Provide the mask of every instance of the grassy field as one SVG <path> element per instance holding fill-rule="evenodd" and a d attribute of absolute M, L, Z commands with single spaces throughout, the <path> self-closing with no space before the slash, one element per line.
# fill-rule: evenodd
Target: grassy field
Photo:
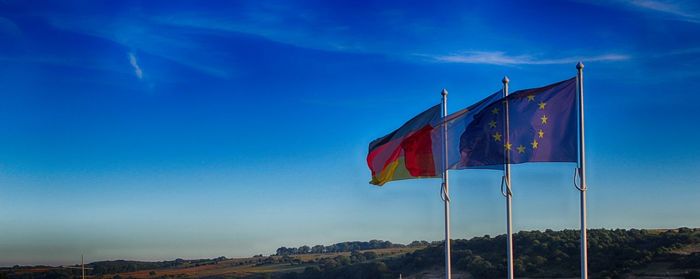
<path fill-rule="evenodd" d="M 255 278 L 280 278 L 284 274 L 310 278 L 332 278 L 347 274 L 376 278 L 398 277 L 400 273 L 403 278 L 443 278 L 443 249 L 439 246 L 424 246 L 362 250 L 355 252 L 308 254 L 292 254 L 281 256 L 260 256 L 230 259 L 222 257 L 210 259 L 198 259 L 149 262 L 119 260 L 89 263 L 88 278 L 107 279 L 205 278 L 209 277 L 224 278 L 250 277 Z M 641 230 L 593 230 L 590 237 L 592 248 L 588 251 L 595 255 L 592 273 L 598 278 L 700 278 L 700 229 L 681 228 L 668 230 L 659 229 Z M 519 232 L 516 236 L 516 243 L 522 243 L 516 264 L 520 269 L 521 278 L 552 278 L 575 277 L 578 264 L 575 258 L 578 252 L 574 244 L 578 235 L 569 230 L 555 232 L 550 230 L 543 232 Z M 503 237 L 477 237 L 470 240 L 455 240 L 452 252 L 459 255 L 453 258 L 453 278 L 494 278 L 505 272 L 502 266 L 503 251 L 497 249 Z M 76 267 L 18 266 L 0 268 L 0 279 L 80 278 L 80 270 Z M 574 255 L 573 259 L 565 255 Z"/>
<path fill-rule="evenodd" d="M 196 266 L 183 266 L 171 268 L 153 269 L 115 274 L 105 274 L 101 278 L 112 278 L 117 275 L 123 278 L 158 278 L 163 276 L 187 278 L 195 278 L 212 276 L 241 277 L 256 274 L 297 272 L 301 272 L 308 267 L 318 265 L 313 263 L 324 258 L 333 258 L 342 255 L 349 256 L 351 252 L 344 252 L 340 253 L 306 254 L 288 256 L 294 261 L 291 263 L 270 263 L 280 260 L 282 256 L 259 257 L 228 259 L 220 261 L 215 264 L 211 264 Z M 391 248 L 360 251 L 361 252 L 371 251 L 376 253 L 379 259 L 384 259 L 401 255 L 412 252 L 423 247 L 406 247 L 404 248 Z"/>

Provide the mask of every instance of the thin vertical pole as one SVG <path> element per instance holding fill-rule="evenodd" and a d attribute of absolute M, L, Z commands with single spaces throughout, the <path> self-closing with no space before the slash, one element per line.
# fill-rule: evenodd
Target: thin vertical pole
<path fill-rule="evenodd" d="M 84 257 L 81 253 L 81 267 L 82 279 L 85 279 L 85 270 L 84 261 Z"/>
<path fill-rule="evenodd" d="M 450 211 L 449 204 L 450 200 L 449 198 L 448 175 L 447 165 L 448 160 L 447 155 L 447 129 L 446 124 L 443 120 L 442 131 L 443 144 L 442 149 L 443 158 L 442 163 L 442 188 L 444 205 L 445 225 L 445 279 L 451 279 L 451 260 L 450 237 Z M 442 116 L 444 120 L 447 115 L 447 90 L 443 89 L 441 93 L 442 97 Z"/>
<path fill-rule="evenodd" d="M 579 161 L 578 170 L 580 178 L 580 184 L 579 188 L 580 194 L 580 226 L 581 234 L 580 238 L 581 244 L 581 279 L 588 279 L 587 243 L 587 220 L 586 197 L 587 186 L 586 182 L 585 161 L 585 147 L 584 124 L 584 101 L 583 78 L 583 63 L 579 62 L 576 66 L 578 71 L 577 76 L 577 87 L 578 91 L 579 113 Z"/>
<path fill-rule="evenodd" d="M 509 132 L 509 105 L 507 99 L 505 99 L 504 108 L 505 106 L 504 113 L 505 117 L 504 134 L 505 139 L 504 154 L 505 158 L 503 183 L 505 183 L 506 191 L 504 194 L 506 198 L 507 236 L 507 279 L 514 279 L 513 243 L 512 228 L 512 198 L 511 185 L 510 162 L 510 152 L 509 147 L 510 143 Z M 509 79 L 506 75 L 502 80 L 503 86 L 503 94 L 504 98 L 508 96 L 509 88 Z"/>

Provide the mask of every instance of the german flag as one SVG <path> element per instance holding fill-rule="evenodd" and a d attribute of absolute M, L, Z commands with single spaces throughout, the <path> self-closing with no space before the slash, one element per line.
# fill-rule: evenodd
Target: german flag
<path fill-rule="evenodd" d="M 419 178 L 431 178 L 438 177 L 433 152 L 431 133 L 441 119 L 441 109 L 439 104 L 419 114 L 407 122 L 398 129 L 385 136 L 372 141 L 369 145 L 369 151 L 367 157 L 367 162 L 372 174 L 371 184 L 380 186 L 390 181 Z"/>

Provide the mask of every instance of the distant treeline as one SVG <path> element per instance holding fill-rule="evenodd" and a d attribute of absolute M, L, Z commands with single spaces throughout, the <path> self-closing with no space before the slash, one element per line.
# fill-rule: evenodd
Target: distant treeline
<path fill-rule="evenodd" d="M 100 261 L 86 264 L 87 270 L 87 275 L 99 277 L 106 274 L 113 274 L 131 272 L 143 270 L 198 266 L 216 264 L 226 259 L 224 256 L 212 259 L 202 259 L 190 260 L 178 259 L 170 261 L 149 262 L 120 260 L 108 261 Z M 50 270 L 43 272 L 25 272 L 26 269 L 35 268 L 39 268 L 42 266 L 28 267 L 16 266 L 11 268 L 4 268 L 0 269 L 0 279 L 10 278 L 13 279 L 47 279 L 70 278 L 80 278 L 81 272 L 78 265 L 70 269 L 51 267 L 46 267 Z M 117 275 L 114 279 L 118 279 L 122 278 Z"/>
<path fill-rule="evenodd" d="M 276 251 L 276 255 L 280 256 L 289 255 L 320 253 L 353 252 L 353 251 L 377 249 L 409 247 L 418 247 L 427 246 L 431 244 L 426 241 L 414 241 L 408 245 L 390 243 L 390 241 L 376 240 L 371 240 L 367 242 L 360 241 L 342 242 L 326 246 L 322 245 L 308 246 L 306 245 L 295 248 L 280 247 Z"/>
<path fill-rule="evenodd" d="M 672 270 L 686 278 L 700 278 L 700 253 L 679 253 L 679 249 L 700 246 L 700 230 L 695 229 L 682 228 L 663 232 L 643 230 L 609 230 L 601 229 L 589 230 L 589 273 L 592 278 L 620 278 L 625 277 L 634 271 L 654 263 L 666 266 L 666 270 Z M 444 247 L 441 243 L 399 257 L 373 260 L 363 254 L 355 253 L 349 256 L 344 255 L 321 259 L 301 273 L 278 274 L 275 278 L 294 279 L 347 278 L 397 278 L 400 274 L 407 275 L 430 269 L 441 268 L 444 263 Z M 546 277 L 551 278 L 578 277 L 580 268 L 579 231 L 573 230 L 555 231 L 523 231 L 514 235 L 515 266 L 515 277 Z M 468 272 L 476 278 L 503 278 L 506 274 L 506 243 L 505 234 L 494 237 L 486 236 L 464 240 L 452 240 L 452 260 L 454 270 Z"/>
<path fill-rule="evenodd" d="M 214 264 L 226 259 L 224 256 L 212 259 L 204 259 L 190 260 L 178 259 L 170 261 L 151 262 L 131 261 L 122 260 L 93 262 L 85 266 L 92 268 L 90 275 L 96 275 L 111 274 L 137 271 L 151 269 L 158 269 L 176 267 L 196 266 Z"/>
<path fill-rule="evenodd" d="M 406 246 L 422 246 L 413 252 L 396 256 L 378 251 L 360 251 L 405 246 L 385 241 L 375 240 L 367 242 L 345 242 L 327 246 L 316 245 L 316 250 L 293 248 L 279 248 L 277 256 L 264 257 L 259 255 L 252 259 L 230 264 L 261 266 L 287 264 L 300 266 L 305 271 L 284 272 L 248 275 L 252 278 L 301 279 L 348 278 L 398 278 L 400 274 L 407 276 L 429 270 L 440 270 L 444 263 L 444 242 L 416 241 Z M 591 278 L 663 277 L 671 276 L 692 279 L 700 279 L 700 229 L 681 228 L 676 230 L 613 230 L 599 229 L 589 230 L 589 273 Z M 546 278 L 563 278 L 578 277 L 580 256 L 579 241 L 579 231 L 575 230 L 547 231 L 523 231 L 514 235 L 515 277 Z M 476 278 L 502 278 L 506 276 L 505 234 L 494 237 L 487 235 L 466 240 L 452 240 L 452 260 L 454 272 L 467 272 Z M 88 275 L 106 279 L 103 275 L 150 269 L 176 268 L 215 264 L 227 258 L 221 257 L 216 259 L 167 261 L 159 262 L 116 261 L 89 263 Z M 0 268 L 0 279 L 29 278 L 37 279 L 75 278 L 80 274 L 78 269 L 56 269 L 38 273 L 26 273 L 27 267 Z M 351 252 L 338 255 L 313 257 L 306 256 L 302 257 L 286 254 L 294 252 L 298 254 L 311 253 L 346 252 Z M 164 277 L 153 271 L 151 277 Z M 115 275 L 110 279 L 121 279 L 120 275 Z"/>

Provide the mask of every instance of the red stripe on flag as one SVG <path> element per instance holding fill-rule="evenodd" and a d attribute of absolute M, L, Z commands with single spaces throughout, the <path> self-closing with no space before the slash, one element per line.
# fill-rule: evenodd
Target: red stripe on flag
<path fill-rule="evenodd" d="M 404 151 L 405 164 L 406 168 L 412 176 L 418 177 L 435 176 L 436 174 L 435 165 L 433 156 L 431 132 L 434 128 L 429 125 L 424 126 L 424 127 L 412 134 L 402 141 L 401 146 Z"/>
<path fill-rule="evenodd" d="M 367 159 L 367 163 L 372 172 L 372 176 L 378 174 L 394 161 L 398 159 L 403 153 L 406 168 L 412 176 L 417 177 L 435 176 L 436 172 L 433 154 L 431 132 L 434 128 L 428 124 L 422 128 L 410 134 L 406 137 L 398 138 L 377 147 L 368 154 Z"/>

